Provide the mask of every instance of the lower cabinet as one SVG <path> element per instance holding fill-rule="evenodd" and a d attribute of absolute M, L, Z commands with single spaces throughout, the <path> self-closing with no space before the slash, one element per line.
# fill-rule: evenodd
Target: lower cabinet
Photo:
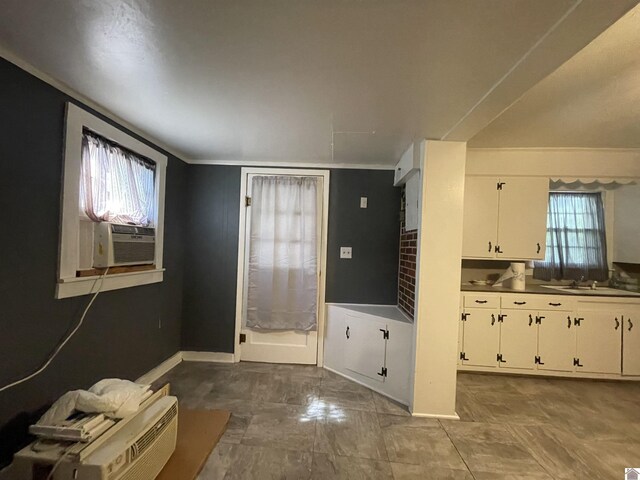
<path fill-rule="evenodd" d="M 596 378 L 613 378 L 623 376 L 640 376 L 640 308 L 627 299 L 620 300 L 596 299 L 581 300 L 574 297 L 555 297 L 551 299 L 533 295 L 502 294 L 493 296 L 463 295 L 460 328 L 460 365 L 469 369 L 476 367 L 481 370 L 497 369 L 515 373 L 522 372 L 592 376 Z"/>

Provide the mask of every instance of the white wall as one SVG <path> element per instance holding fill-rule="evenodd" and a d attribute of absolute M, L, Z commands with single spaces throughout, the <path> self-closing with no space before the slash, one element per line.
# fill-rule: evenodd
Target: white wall
<path fill-rule="evenodd" d="M 612 179 L 617 178 L 640 178 L 640 149 L 592 149 L 566 148 L 562 149 L 544 148 L 506 148 L 504 149 L 468 149 L 467 154 L 466 174 L 472 175 L 535 176 Z"/>
<path fill-rule="evenodd" d="M 455 411 L 458 344 L 458 324 L 460 284 L 460 262 L 462 247 L 463 203 L 466 153 L 466 144 L 462 142 L 427 141 L 422 166 L 422 180 L 420 224 L 418 242 L 415 337 L 414 374 L 411 407 L 413 415 L 449 418 L 458 418 Z"/>

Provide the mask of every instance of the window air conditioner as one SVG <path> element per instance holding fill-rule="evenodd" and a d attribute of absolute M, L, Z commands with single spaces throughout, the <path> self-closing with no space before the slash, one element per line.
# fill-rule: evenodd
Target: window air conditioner
<path fill-rule="evenodd" d="M 93 266 L 97 268 L 132 265 L 151 264 L 155 262 L 155 228 L 102 222 L 95 224 Z"/>
<path fill-rule="evenodd" d="M 125 426 L 111 434 L 109 430 L 97 439 L 100 445 L 84 458 L 77 460 L 70 456 L 64 458 L 54 471 L 53 480 L 151 480 L 156 478 L 174 452 L 177 439 L 178 417 L 178 405 L 177 398 L 173 396 L 164 396 L 143 410 L 139 411 Z M 17 454 L 14 460 L 16 478 L 28 480 L 38 480 L 46 478 L 55 460 L 50 451 L 36 452 L 27 447 Z"/>

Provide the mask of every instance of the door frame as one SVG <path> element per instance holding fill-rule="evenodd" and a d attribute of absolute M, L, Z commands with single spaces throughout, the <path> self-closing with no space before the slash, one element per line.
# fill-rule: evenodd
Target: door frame
<path fill-rule="evenodd" d="M 238 257 L 237 272 L 236 304 L 234 338 L 234 362 L 239 362 L 241 355 L 241 345 L 239 339 L 241 329 L 244 304 L 245 258 L 246 232 L 246 212 L 245 199 L 247 191 L 247 179 L 250 174 L 303 176 L 322 176 L 323 180 L 320 261 L 318 293 L 317 361 L 317 366 L 322 367 L 324 360 L 324 341 L 325 321 L 326 267 L 327 262 L 330 170 L 308 169 L 274 168 L 241 167 L 241 185 L 239 202 L 240 206 L 239 211 Z"/>

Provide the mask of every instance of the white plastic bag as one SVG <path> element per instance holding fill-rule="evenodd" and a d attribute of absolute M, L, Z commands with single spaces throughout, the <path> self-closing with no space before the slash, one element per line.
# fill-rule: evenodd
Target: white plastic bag
<path fill-rule="evenodd" d="M 104 379 L 95 384 L 88 390 L 77 390 L 68 392 L 59 398 L 36 424 L 43 425 L 55 425 L 65 421 L 70 415 L 76 411 L 87 413 L 102 413 L 113 418 L 123 418 L 137 411 L 144 395 L 149 390 L 150 386 L 137 384 L 127 380 L 115 379 Z"/>

